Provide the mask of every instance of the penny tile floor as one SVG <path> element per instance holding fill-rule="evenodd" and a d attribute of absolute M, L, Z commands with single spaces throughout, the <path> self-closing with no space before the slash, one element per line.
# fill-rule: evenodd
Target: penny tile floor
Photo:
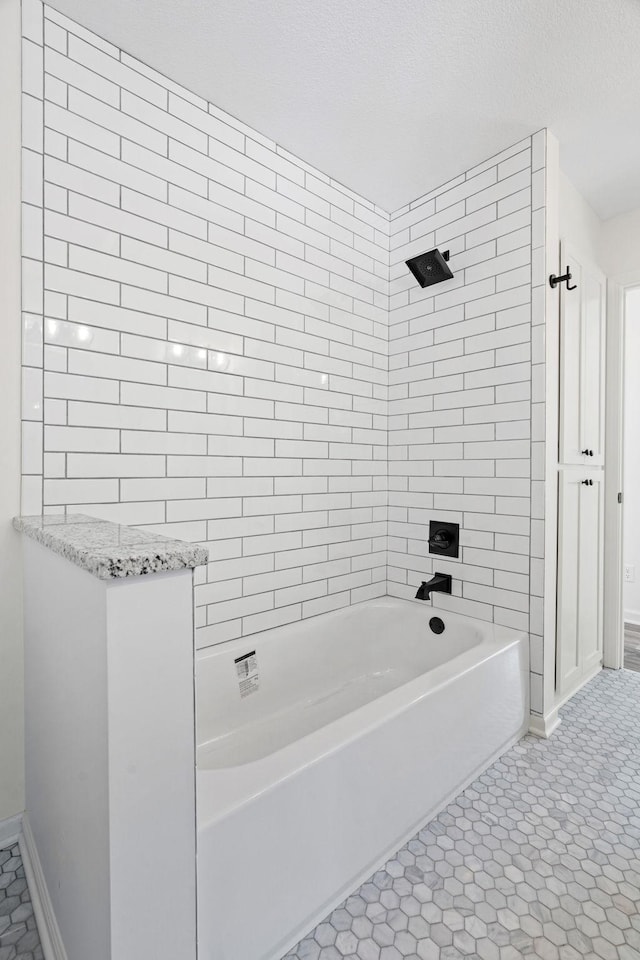
<path fill-rule="evenodd" d="M 506 753 L 306 937 L 284 960 L 514 960 L 524 957 L 552 960 L 640 960 L 640 672 L 602 671 L 562 709 L 562 723 L 548 741 L 528 736 Z"/>
<path fill-rule="evenodd" d="M 43 955 L 19 848 L 17 842 L 0 850 L 0 960 L 43 960 Z"/>

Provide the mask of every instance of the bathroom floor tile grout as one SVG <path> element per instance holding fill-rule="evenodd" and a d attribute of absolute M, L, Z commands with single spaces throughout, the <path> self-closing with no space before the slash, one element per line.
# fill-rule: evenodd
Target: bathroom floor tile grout
<path fill-rule="evenodd" d="M 521 957 L 539 957 L 543 960 L 638 960 L 640 956 L 640 673 L 605 670 L 574 696 L 561 712 L 563 722 L 548 741 L 527 736 L 504 754 L 282 959 L 289 960 L 514 960 Z"/>
<path fill-rule="evenodd" d="M 43 960 L 43 954 L 18 842 L 14 842 L 5 847 L 0 847 L 0 960 Z"/>

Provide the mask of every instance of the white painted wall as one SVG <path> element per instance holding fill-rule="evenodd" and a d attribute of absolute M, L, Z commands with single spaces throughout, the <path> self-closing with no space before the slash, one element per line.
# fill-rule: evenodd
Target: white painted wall
<path fill-rule="evenodd" d="M 196 844 L 193 571 L 183 569 L 159 574 L 109 581 L 106 588 L 107 648 L 111 958 L 153 958 L 157 960 L 196 960 Z M 164 875 L 170 863 L 172 883 L 158 883 L 158 878 Z"/>
<path fill-rule="evenodd" d="M 561 170 L 560 175 L 559 205 L 560 237 L 594 263 L 599 266 L 602 223 L 596 214 L 566 175 Z M 561 266 L 564 273 L 564 263 Z"/>
<path fill-rule="evenodd" d="M 107 698 L 106 585 L 36 542 L 24 540 L 25 576 L 26 807 L 28 819 L 60 932 L 70 960 L 90 956 L 96 960 L 109 960 L 109 807 Z"/>
<path fill-rule="evenodd" d="M 0 128 L 2 135 L 0 146 L 0 292 L 2 336 L 0 355 L 0 382 L 2 386 L 2 403 L 0 407 L 0 769 L 0 820 L 22 812 L 24 805 L 23 711 L 23 670 L 20 538 L 10 526 L 10 518 L 19 511 L 20 485 L 20 121 L 20 0 L 0 0 Z"/>
<path fill-rule="evenodd" d="M 108 581 L 99 580 L 38 543 L 25 540 L 26 808 L 35 848 L 68 960 L 122 960 L 134 957 L 152 957 L 156 960 L 194 960 L 196 952 L 195 851 L 195 754 L 192 574 L 190 570 Z M 169 868 L 171 883 L 156 882 Z"/>
<path fill-rule="evenodd" d="M 640 288 L 627 292 L 625 315 L 625 394 L 624 403 L 625 415 L 624 438 L 624 528 L 623 565 L 635 565 L 635 582 L 623 584 L 623 605 L 625 622 L 640 624 L 640 495 L 637 481 L 640 474 L 640 446 L 638 442 L 638 430 L 637 415 L 640 410 L 640 378 L 637 373 L 640 368 Z"/>
<path fill-rule="evenodd" d="M 560 236 L 568 241 L 582 254 L 598 266 L 611 279 L 622 282 L 629 277 L 633 279 L 640 275 L 640 208 L 602 222 L 565 174 L 560 172 L 560 196 L 559 200 Z"/>
<path fill-rule="evenodd" d="M 600 243 L 600 265 L 607 275 L 623 281 L 628 277 L 636 280 L 640 275 L 640 208 L 629 213 L 610 219 L 602 224 Z"/>

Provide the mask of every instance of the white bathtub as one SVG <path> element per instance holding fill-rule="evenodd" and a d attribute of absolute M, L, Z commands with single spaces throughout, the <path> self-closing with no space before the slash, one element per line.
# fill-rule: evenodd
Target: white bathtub
<path fill-rule="evenodd" d="M 527 692 L 528 649 L 526 635 L 415 603 L 385 598 L 221 645 L 197 656 L 198 762 L 198 908 L 199 960 L 277 960 L 495 757 L 524 732 L 528 715 Z M 430 630 L 429 619 L 441 616 L 446 628 L 439 636 Z"/>

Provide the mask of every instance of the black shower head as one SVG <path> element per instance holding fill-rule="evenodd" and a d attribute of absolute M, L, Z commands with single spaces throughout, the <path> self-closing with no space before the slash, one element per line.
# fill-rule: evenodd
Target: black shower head
<path fill-rule="evenodd" d="M 453 274 L 446 262 L 449 258 L 449 251 L 445 251 L 442 255 L 437 248 L 410 259 L 405 262 L 422 288 L 452 278 Z"/>

